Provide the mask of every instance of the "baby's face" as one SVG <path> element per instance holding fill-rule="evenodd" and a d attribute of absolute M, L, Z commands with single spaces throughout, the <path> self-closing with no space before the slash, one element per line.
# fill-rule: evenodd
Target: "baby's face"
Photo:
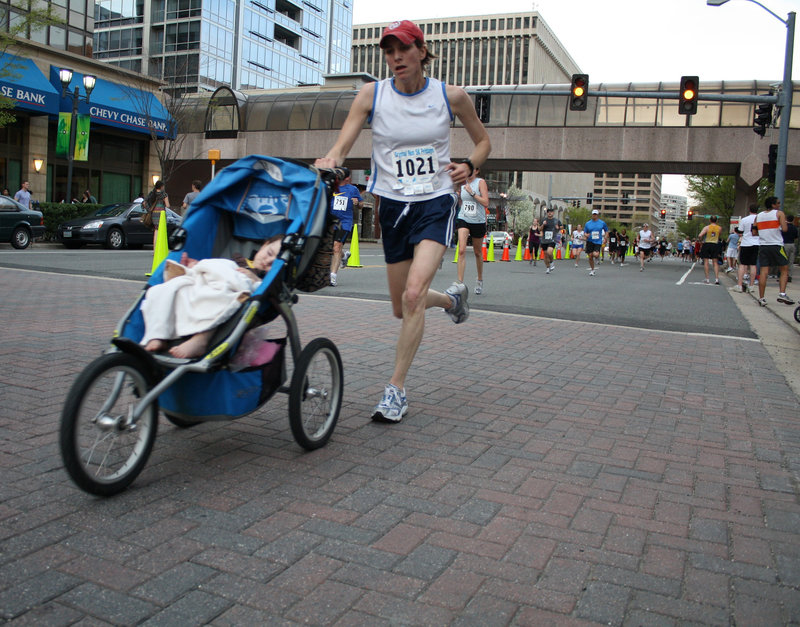
<path fill-rule="evenodd" d="M 255 268 L 266 271 L 269 270 L 278 253 L 280 252 L 281 244 L 281 240 L 276 240 L 276 241 L 265 243 L 255 255 L 253 262 Z"/>

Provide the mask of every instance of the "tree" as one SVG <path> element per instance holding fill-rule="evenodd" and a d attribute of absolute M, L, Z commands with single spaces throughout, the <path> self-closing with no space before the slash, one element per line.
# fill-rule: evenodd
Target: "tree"
<path fill-rule="evenodd" d="M 718 215 L 720 226 L 726 228 L 734 211 L 736 193 L 734 176 L 709 175 L 708 176 L 687 176 L 687 188 L 698 204 L 695 210 L 695 215 L 700 214 Z M 691 226 L 696 221 L 692 221 L 688 227 L 689 231 L 694 230 Z"/>
<path fill-rule="evenodd" d="M 574 226 L 578 224 L 584 225 L 591 217 L 591 210 L 587 207 L 573 207 L 566 210 L 565 222 Z"/>
<path fill-rule="evenodd" d="M 690 239 L 696 239 L 699 233 L 706 224 L 703 220 L 694 219 L 692 220 L 676 220 L 676 227 L 679 234 Z"/>
<path fill-rule="evenodd" d="M 54 5 L 48 3 L 45 8 L 31 0 L 14 0 L 9 8 L 0 7 L 0 56 L 18 44 L 20 38 L 31 38 L 31 35 L 51 25 L 64 24 L 63 20 L 57 17 L 53 10 Z M 16 122 L 16 117 L 13 112 L 15 105 L 14 99 L 0 95 L 0 128 Z M 14 76 L 20 69 L 9 59 L 0 68 L 0 77 Z"/>
<path fill-rule="evenodd" d="M 526 230 L 532 224 L 534 204 L 530 197 L 522 190 L 516 186 L 512 186 L 508 189 L 506 207 L 507 222 L 509 217 L 511 218 L 512 228 L 517 236 L 520 231 Z"/>

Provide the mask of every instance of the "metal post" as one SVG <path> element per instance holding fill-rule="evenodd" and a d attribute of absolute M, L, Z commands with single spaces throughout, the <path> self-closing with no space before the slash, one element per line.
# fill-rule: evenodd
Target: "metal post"
<path fill-rule="evenodd" d="M 777 158 L 775 176 L 775 194 L 781 202 L 781 209 L 784 204 L 787 157 L 789 137 L 790 120 L 793 98 L 792 79 L 793 50 L 796 12 L 790 12 L 785 22 L 787 29 L 787 34 L 782 91 L 780 95 L 780 103 L 781 107 Z"/>
<path fill-rule="evenodd" d="M 67 158 L 68 162 L 66 201 L 68 203 L 72 202 L 73 198 L 71 186 L 72 185 L 74 153 L 76 143 L 78 106 L 80 97 L 79 94 L 79 87 L 76 86 L 72 98 L 72 110 L 70 122 L 70 138 Z"/>

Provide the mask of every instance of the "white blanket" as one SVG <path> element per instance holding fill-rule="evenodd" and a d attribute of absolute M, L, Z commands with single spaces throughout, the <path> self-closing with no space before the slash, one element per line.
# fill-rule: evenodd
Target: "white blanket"
<path fill-rule="evenodd" d="M 142 346 L 153 339 L 169 340 L 191 335 L 211 329 L 224 322 L 236 312 L 240 305 L 240 299 L 252 293 L 258 283 L 239 271 L 236 263 L 226 259 L 203 259 L 190 269 L 171 260 L 166 262 L 179 267 L 170 269 L 183 274 L 148 289 L 141 308 L 145 323 L 145 334 L 141 341 Z"/>

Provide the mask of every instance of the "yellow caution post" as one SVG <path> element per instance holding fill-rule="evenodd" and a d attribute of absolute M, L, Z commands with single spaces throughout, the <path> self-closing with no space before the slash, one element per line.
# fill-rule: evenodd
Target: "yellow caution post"
<path fill-rule="evenodd" d="M 522 261 L 523 259 L 522 244 L 522 240 L 521 235 L 518 240 L 517 250 L 514 259 L 516 261 Z"/>
<path fill-rule="evenodd" d="M 358 229 L 357 224 L 354 224 L 350 248 L 350 254 L 347 262 L 346 267 L 354 267 L 358 268 L 362 267 L 360 263 L 358 240 Z"/>
<path fill-rule="evenodd" d="M 167 256 L 169 251 L 166 215 L 166 211 L 160 211 L 158 227 L 151 271 L 144 276 L 151 276 L 164 260 Z"/>
<path fill-rule="evenodd" d="M 495 262 L 493 238 L 489 236 L 489 246 L 487 258 L 486 262 Z"/>
<path fill-rule="evenodd" d="M 458 262 L 459 254 L 459 249 L 460 247 L 458 243 L 456 245 L 456 252 L 453 261 L 453 263 L 457 263 Z"/>

